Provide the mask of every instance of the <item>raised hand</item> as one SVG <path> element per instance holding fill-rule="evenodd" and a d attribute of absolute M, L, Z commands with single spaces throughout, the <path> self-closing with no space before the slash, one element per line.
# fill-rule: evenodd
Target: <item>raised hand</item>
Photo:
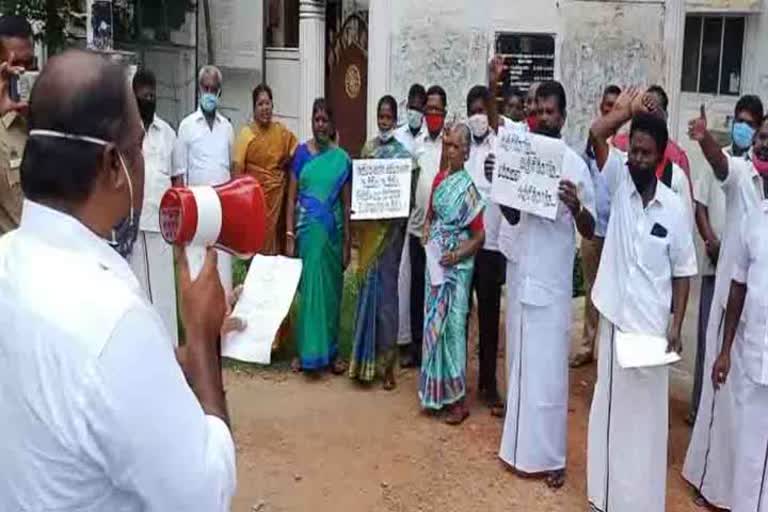
<path fill-rule="evenodd" d="M 698 142 L 703 140 L 707 132 L 707 119 L 704 104 L 701 104 L 699 117 L 689 121 L 688 128 L 688 134 L 691 139 Z"/>
<path fill-rule="evenodd" d="M 10 82 L 13 76 L 17 77 L 23 72 L 23 68 L 10 66 L 7 61 L 0 63 L 0 115 L 4 115 L 9 112 L 27 109 L 28 105 L 25 101 L 15 101 L 10 98 Z M 9 59 L 13 59 L 14 55 L 12 52 Z"/>
<path fill-rule="evenodd" d="M 640 96 L 640 90 L 636 87 L 626 87 L 621 93 L 617 99 L 614 106 L 613 111 L 621 113 L 628 118 L 634 113 L 634 106 Z"/>
<path fill-rule="evenodd" d="M 504 69 L 504 63 L 502 55 L 495 55 L 489 63 L 489 76 L 491 84 L 498 82 Z"/>

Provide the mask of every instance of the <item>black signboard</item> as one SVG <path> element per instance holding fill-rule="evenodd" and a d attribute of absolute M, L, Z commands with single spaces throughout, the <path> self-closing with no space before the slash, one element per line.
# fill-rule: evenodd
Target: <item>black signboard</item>
<path fill-rule="evenodd" d="M 501 55 L 504 61 L 504 70 L 501 76 L 501 92 L 511 87 L 526 92 L 534 82 L 539 82 L 554 79 L 555 59 L 555 39 L 553 35 L 547 34 L 512 33 L 497 33 L 496 38 L 496 54 Z"/>

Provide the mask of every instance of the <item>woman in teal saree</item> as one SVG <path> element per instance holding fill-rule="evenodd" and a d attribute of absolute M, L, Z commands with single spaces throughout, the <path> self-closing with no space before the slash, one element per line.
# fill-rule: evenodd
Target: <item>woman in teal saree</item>
<path fill-rule="evenodd" d="M 475 254 L 482 246 L 485 237 L 482 219 L 483 201 L 464 165 L 469 156 L 470 132 L 466 125 L 458 125 L 451 130 L 443 143 L 449 168 L 438 173 L 433 186 L 424 237 L 427 256 L 425 310 L 422 363 L 420 376 L 419 395 L 423 408 L 437 410 L 448 407 L 447 424 L 458 425 L 470 415 L 463 399 L 466 393 L 466 370 L 467 320 L 469 309 L 469 298 Z"/>
<path fill-rule="evenodd" d="M 358 296 L 349 373 L 350 378 L 366 383 L 371 382 L 377 374 L 377 366 L 383 370 L 383 386 L 387 391 L 395 388 L 394 368 L 396 364 L 398 327 L 399 323 L 398 278 L 407 218 L 397 219 L 360 221 L 354 223 L 353 227 L 360 245 L 358 257 L 358 274 L 361 285 Z M 411 155 L 394 136 L 395 122 L 397 118 L 397 103 L 391 95 L 380 98 L 377 109 L 378 136 L 367 142 L 361 153 L 361 158 L 386 159 L 412 159 Z"/>
<path fill-rule="evenodd" d="M 333 124 L 332 113 L 323 99 L 319 98 L 313 103 L 312 116 L 313 139 L 297 147 L 292 166 L 293 170 L 289 185 L 288 200 L 295 208 L 290 208 L 287 217 L 287 251 L 289 256 L 299 255 L 303 264 L 299 288 L 298 319 L 295 332 L 299 356 L 292 364 L 295 371 L 316 372 L 330 367 L 335 374 L 343 373 L 345 369 L 338 359 L 338 342 L 340 307 L 343 282 L 343 272 L 349 262 L 350 251 L 349 221 L 351 160 L 345 151 L 332 143 L 330 136 Z"/>

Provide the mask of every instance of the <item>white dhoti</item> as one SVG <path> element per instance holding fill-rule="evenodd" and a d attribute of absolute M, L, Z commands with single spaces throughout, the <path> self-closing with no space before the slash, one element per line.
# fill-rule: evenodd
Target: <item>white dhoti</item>
<path fill-rule="evenodd" d="M 740 386 L 737 401 L 737 412 L 736 423 L 739 434 L 735 440 L 735 456 L 732 507 L 732 512 L 768 512 L 768 386 L 757 383 L 746 377 Z"/>
<path fill-rule="evenodd" d="M 409 249 L 409 236 L 406 232 L 405 242 L 403 245 L 403 249 L 400 263 L 398 281 L 398 345 L 407 345 L 411 343 L 411 320 L 410 307 L 411 275 Z"/>
<path fill-rule="evenodd" d="M 217 253 L 217 267 L 221 282 L 226 295 L 231 294 L 233 288 L 232 275 L 232 256 L 228 253 L 224 251 L 216 249 Z M 186 250 L 190 271 L 191 278 L 194 279 L 198 276 L 204 263 L 206 250 L 204 247 L 192 246 L 188 246 Z"/>
<path fill-rule="evenodd" d="M 571 294 L 560 294 L 546 301 L 548 305 L 532 305 L 523 302 L 519 296 L 521 287 L 512 279 L 515 265 L 508 263 L 507 272 L 506 338 L 509 365 L 506 415 L 499 456 L 505 462 L 516 470 L 527 473 L 541 473 L 565 468 L 567 443 L 569 330 L 571 317 Z"/>
<path fill-rule="evenodd" d="M 718 301 L 713 301 L 707 329 L 706 348 L 700 404 L 681 475 L 712 505 L 730 510 L 732 502 L 732 480 L 734 472 L 734 460 L 735 442 L 740 434 L 735 428 L 735 409 L 736 389 L 743 378 L 740 350 L 743 339 L 743 321 L 737 330 L 731 357 L 731 370 L 726 383 L 715 392 L 711 378 L 713 365 L 721 349 L 723 336 L 724 310 Z"/>
<path fill-rule="evenodd" d="M 615 358 L 614 325 L 601 315 L 598 330 L 599 350 L 598 359 L 598 375 L 589 417 L 587 461 L 587 479 L 588 497 L 592 509 L 601 512 L 665 512 L 668 426 L 668 367 L 622 369 Z"/>
<path fill-rule="evenodd" d="M 165 242 L 160 233 L 141 230 L 135 244 L 129 260 L 130 265 L 140 284 L 148 298 L 166 326 L 175 346 L 178 346 L 178 331 L 176 293 L 173 254 L 172 246 Z"/>

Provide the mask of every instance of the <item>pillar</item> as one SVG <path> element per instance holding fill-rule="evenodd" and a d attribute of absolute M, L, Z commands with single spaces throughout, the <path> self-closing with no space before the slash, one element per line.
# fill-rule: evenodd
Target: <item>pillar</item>
<path fill-rule="evenodd" d="M 312 137 L 311 123 L 312 113 L 312 104 L 315 98 L 324 96 L 325 92 L 325 0 L 299 0 L 299 39 L 300 75 L 299 136 L 302 141 Z"/>
<path fill-rule="evenodd" d="M 669 97 L 668 124 L 671 139 L 679 140 L 680 124 L 680 106 L 682 65 L 685 19 L 685 0 L 666 0 L 665 5 L 663 38 L 664 58 L 664 74 L 665 88 Z"/>
<path fill-rule="evenodd" d="M 379 99 L 384 95 L 391 92 L 390 58 L 391 42 L 391 29 L 390 16 L 393 0 L 370 0 L 369 4 L 368 29 L 368 73 L 367 96 L 367 139 L 371 138 L 378 132 L 376 107 Z"/>

